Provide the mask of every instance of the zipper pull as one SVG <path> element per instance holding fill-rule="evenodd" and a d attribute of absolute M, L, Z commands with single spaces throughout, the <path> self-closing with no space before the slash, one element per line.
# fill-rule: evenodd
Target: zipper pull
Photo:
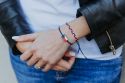
<path fill-rule="evenodd" d="M 109 49 L 110 47 L 111 51 L 112 49 L 113 55 L 116 55 L 116 50 L 114 46 L 115 45 L 110 45 Z"/>
<path fill-rule="evenodd" d="M 108 32 L 107 30 L 106 33 L 109 39 L 111 45 L 109 47 L 113 53 L 113 55 L 116 55 L 116 50 L 114 46 L 111 38 L 109 33 Z"/>

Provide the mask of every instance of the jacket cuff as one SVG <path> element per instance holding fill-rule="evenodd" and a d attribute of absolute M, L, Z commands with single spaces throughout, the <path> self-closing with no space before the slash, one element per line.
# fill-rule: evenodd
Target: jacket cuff
<path fill-rule="evenodd" d="M 83 16 L 85 17 L 88 24 L 90 28 L 91 32 L 92 33 L 88 35 L 87 38 L 88 39 L 90 40 L 95 37 L 99 35 L 108 29 L 109 29 L 109 26 L 111 26 L 116 23 L 123 17 L 123 12 L 121 15 L 120 11 L 118 11 L 118 9 L 120 10 L 121 9 L 125 9 L 118 5 L 121 5 L 121 3 L 118 4 L 118 2 L 123 1 L 125 4 L 125 1 L 123 0 L 117 1 L 119 0 L 115 0 L 115 2 L 112 1 L 114 0 L 94 0 L 89 3 L 84 4 L 81 8 L 78 9 L 77 13 L 77 17 Z M 116 5 L 113 4 L 115 3 Z M 116 8 L 117 5 L 117 9 Z"/>
<path fill-rule="evenodd" d="M 102 53 L 106 53 L 111 51 L 111 48 L 110 47 L 112 42 L 112 46 L 113 45 L 115 50 L 121 46 L 125 43 L 125 35 L 124 37 L 125 34 L 124 33 L 125 19 L 124 17 L 119 23 L 115 24 L 113 25 L 115 26 L 110 26 L 114 28 L 111 28 L 108 30 L 107 31 L 109 35 L 109 37 L 106 33 L 106 32 L 101 34 L 101 35 L 98 36 L 94 38 L 97 44 L 100 49 L 100 50 Z M 110 40 L 109 38 L 110 35 Z"/>
<path fill-rule="evenodd" d="M 104 33 L 99 36 L 95 38 L 95 40 L 99 48 L 101 53 L 104 54 L 104 53 L 111 52 L 111 50 L 109 46 L 110 46 L 110 42 L 108 37 L 106 33 Z"/>

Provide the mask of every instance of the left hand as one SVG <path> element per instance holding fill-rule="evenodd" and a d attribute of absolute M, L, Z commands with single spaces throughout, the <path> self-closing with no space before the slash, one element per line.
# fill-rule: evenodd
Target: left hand
<path fill-rule="evenodd" d="M 42 32 L 31 34 L 20 36 L 19 38 L 15 39 L 17 42 L 26 42 L 31 41 L 35 40 L 34 41 L 30 48 L 22 54 L 20 58 L 22 59 L 20 60 L 27 61 L 28 66 L 29 65 L 32 65 L 36 63 L 36 62 L 41 64 L 41 67 L 45 67 L 43 69 L 43 71 L 47 71 L 51 69 L 56 63 L 58 63 L 59 60 L 61 60 L 67 50 L 69 46 L 69 44 L 64 42 L 62 39 L 60 34 L 58 30 L 52 30 L 50 31 Z"/>
<path fill-rule="evenodd" d="M 61 59 L 53 68 L 53 70 L 60 71 L 69 71 L 72 67 L 75 61 L 75 56 L 72 56 L 71 52 L 67 52 L 64 56 L 64 58 L 66 58 L 66 60 L 64 59 Z"/>

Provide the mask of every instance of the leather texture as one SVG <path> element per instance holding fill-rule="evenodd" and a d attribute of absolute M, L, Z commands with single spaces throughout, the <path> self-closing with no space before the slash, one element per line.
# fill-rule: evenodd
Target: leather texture
<path fill-rule="evenodd" d="M 101 52 L 104 53 L 111 51 L 110 47 L 109 49 L 110 43 L 109 39 L 106 33 L 106 31 L 108 31 L 112 40 L 114 47 L 117 48 L 121 46 L 125 41 L 125 10 L 124 12 L 125 6 L 125 0 L 79 0 L 80 6 L 77 13 L 77 17 L 81 16 L 85 16 L 91 31 L 91 32 L 92 33 L 87 36 L 88 40 L 95 39 L 99 47 Z M 12 36 L 26 34 L 33 33 L 28 23 L 25 18 L 24 12 L 22 10 L 20 6 L 19 0 L 2 0 L 0 3 L 0 19 L 1 31 L 8 42 L 9 46 L 16 52 L 18 52 L 14 50 L 17 50 L 15 46 L 16 42 L 12 40 Z"/>
<path fill-rule="evenodd" d="M 0 23 L 1 27 L 0 29 L 2 33 L 6 39 L 10 47 L 14 49 L 19 53 L 15 47 L 16 42 L 13 40 L 12 41 L 12 36 L 16 36 L 26 34 L 32 33 L 33 32 L 30 27 L 28 23 L 25 18 L 25 16 L 22 10 L 18 1 L 19 0 L 15 1 L 17 0 L 4 0 L 4 2 L 3 0 L 1 4 L 0 2 Z"/>
<path fill-rule="evenodd" d="M 125 18 L 122 19 L 122 20 L 110 27 L 113 27 L 109 29 L 106 30 L 109 32 L 109 33 L 112 40 L 112 42 L 115 48 L 116 49 L 122 45 L 124 44 L 125 40 Z M 98 36 L 97 36 L 94 38 L 99 47 L 101 52 L 104 53 L 111 51 L 110 46 L 111 45 L 108 37 L 105 31 L 104 33 L 103 33 Z"/>
<path fill-rule="evenodd" d="M 125 0 L 86 0 L 86 2 L 82 1 L 84 0 L 79 0 L 80 4 L 81 7 L 79 8 L 77 13 L 77 17 L 84 15 L 86 19 L 90 28 L 91 32 L 92 33 L 87 36 L 88 41 L 89 40 L 90 40 L 94 38 L 96 41 L 99 47 L 101 52 L 104 53 L 111 51 L 110 46 L 110 42 L 108 37 L 107 36 L 106 31 L 108 31 L 112 40 L 112 42 L 115 48 L 116 49 L 122 45 L 125 41 L 125 12 L 124 8 L 125 10 Z"/>

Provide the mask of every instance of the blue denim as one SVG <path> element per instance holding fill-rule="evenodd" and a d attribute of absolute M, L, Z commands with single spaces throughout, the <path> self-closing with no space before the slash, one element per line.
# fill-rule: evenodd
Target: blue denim
<path fill-rule="evenodd" d="M 13 68 L 17 78 L 18 82 L 19 83 L 119 83 L 121 72 L 122 62 L 122 58 L 120 57 L 115 59 L 109 60 L 99 60 L 83 59 L 79 59 L 77 58 L 72 68 L 72 69 L 67 72 L 63 72 L 51 70 L 50 71 L 45 73 L 40 70 L 35 69 L 33 66 L 29 67 L 26 63 L 21 61 L 18 55 L 15 56 L 10 50 L 10 56 Z"/>

